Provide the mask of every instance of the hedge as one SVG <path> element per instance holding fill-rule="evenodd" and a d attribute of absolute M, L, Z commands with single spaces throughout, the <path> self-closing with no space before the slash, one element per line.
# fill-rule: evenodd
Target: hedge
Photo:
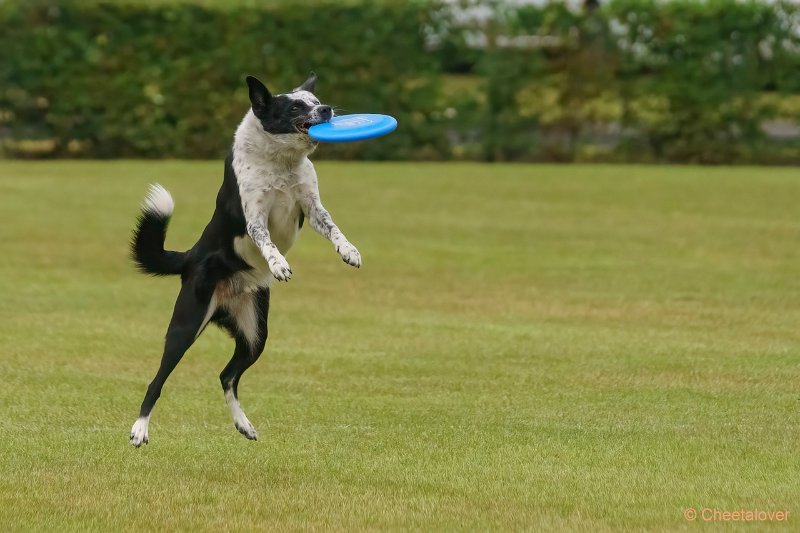
<path fill-rule="evenodd" d="M 712 163 L 735 162 L 800 162 L 800 145 L 771 142 L 761 129 L 767 120 L 780 118 L 800 124 L 800 8 L 793 4 L 724 0 L 693 1 L 616 0 L 590 13 L 569 11 L 563 4 L 554 3 L 544 7 L 524 7 L 506 16 L 503 35 L 546 36 L 559 45 L 513 50 L 491 47 L 482 64 L 489 86 L 489 115 L 496 122 L 493 142 L 481 145 L 490 159 L 542 159 L 571 161 L 583 159 L 641 160 Z M 615 140 L 610 147 L 603 137 Z"/>
<path fill-rule="evenodd" d="M 227 151 L 235 128 L 249 105 L 244 78 L 247 73 L 260 77 L 273 92 L 285 92 L 300 84 L 312 69 L 319 73 L 318 94 L 344 112 L 384 112 L 398 117 L 402 131 L 377 143 L 362 143 L 327 149 L 327 155 L 359 158 L 411 157 L 436 142 L 436 135 L 425 126 L 425 116 L 431 112 L 437 91 L 436 63 L 430 55 L 421 53 L 429 8 L 402 1 L 357 5 L 318 1 L 311 10 L 284 3 L 262 8 L 239 6 L 215 9 L 186 4 L 146 5 L 78 2 L 68 0 L 56 2 L 19 2 L 1 12 L 0 48 L 3 52 L 1 79 L 4 103 L 12 139 L 46 140 L 43 156 L 215 158 Z"/>
<path fill-rule="evenodd" d="M 320 0 L 300 6 L 293 2 L 237 2 L 220 7 L 172 2 L 23 1 L 0 3 L 0 88 L 0 135 L 6 155 L 21 157 L 159 157 L 218 158 L 227 150 L 234 129 L 248 105 L 243 76 L 255 73 L 277 92 L 293 88 L 313 69 L 319 73 L 318 94 L 342 112 L 385 112 L 398 117 L 400 129 L 382 140 L 320 148 L 320 157 L 374 159 L 462 159 L 544 161 L 631 161 L 725 163 L 800 163 L 798 136 L 782 141 L 766 135 L 764 126 L 779 119 L 790 131 L 800 123 L 800 7 L 793 3 L 725 0 L 612 0 L 591 11 L 573 10 L 560 1 L 537 7 L 499 1 L 450 3 L 392 1 L 370 2 Z M 469 19 L 464 8 L 477 5 L 492 8 L 489 19 Z"/>

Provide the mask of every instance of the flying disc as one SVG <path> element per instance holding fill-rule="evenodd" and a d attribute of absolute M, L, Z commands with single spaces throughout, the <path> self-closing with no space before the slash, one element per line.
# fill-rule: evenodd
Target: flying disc
<path fill-rule="evenodd" d="M 314 140 L 324 142 L 348 142 L 369 139 L 385 135 L 395 130 L 397 126 L 397 120 L 391 116 L 379 114 L 348 114 L 334 117 L 328 122 L 312 126 L 308 130 L 308 135 Z"/>

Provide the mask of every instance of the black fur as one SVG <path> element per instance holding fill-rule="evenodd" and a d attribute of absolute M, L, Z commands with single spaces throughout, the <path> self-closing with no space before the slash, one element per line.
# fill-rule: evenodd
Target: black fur
<path fill-rule="evenodd" d="M 303 101 L 294 99 L 287 95 L 272 96 L 268 89 L 256 78 L 248 76 L 247 81 L 252 108 L 255 115 L 260 121 L 265 131 L 275 134 L 303 133 L 313 124 L 329 120 L 332 116 L 332 109 L 328 106 L 322 106 L 319 110 L 319 119 L 315 120 L 309 115 L 314 108 Z M 316 82 L 316 75 L 312 72 L 310 77 L 297 89 L 311 92 Z M 315 100 L 315 104 L 319 104 L 319 100 Z"/>
<path fill-rule="evenodd" d="M 224 179 L 218 194 L 214 214 L 196 244 L 186 252 L 165 251 L 163 247 L 169 219 L 146 209 L 140 217 L 132 239 L 132 245 L 135 261 L 142 271 L 156 275 L 181 274 L 182 284 L 167 333 L 161 366 L 148 388 L 140 409 L 140 417 L 148 416 L 160 395 L 164 382 L 199 334 L 212 296 L 219 283 L 230 278 L 237 272 L 251 268 L 233 250 L 234 239 L 245 235 L 245 220 L 230 154 L 225 160 Z M 235 338 L 237 346 L 234 356 L 221 375 L 224 391 L 233 386 L 235 395 L 241 375 L 259 356 L 266 341 L 266 325 L 269 296 L 269 288 L 258 290 L 253 302 L 259 315 L 259 340 L 254 347 L 242 342 L 242 336 L 233 317 L 223 308 L 217 309 L 210 321 L 220 326 Z"/>
<path fill-rule="evenodd" d="M 241 376 L 260 356 L 266 344 L 270 292 L 268 287 L 244 289 L 237 285 L 238 273 L 252 268 L 233 249 L 237 238 L 247 238 L 246 223 L 231 151 L 225 160 L 223 181 L 217 195 L 215 211 L 197 242 L 186 252 L 164 250 L 164 243 L 170 217 L 147 207 L 140 216 L 133 234 L 131 248 L 134 260 L 140 270 L 151 275 L 181 275 L 181 287 L 167 332 L 160 368 L 148 388 L 140 408 L 140 418 L 149 416 L 169 375 L 208 322 L 216 324 L 230 334 L 235 340 L 234 354 L 219 376 L 224 391 L 238 397 L 238 386 Z M 318 121 L 320 116 L 329 120 L 331 114 L 330 107 L 317 105 L 312 117 L 312 106 L 286 95 L 273 97 L 265 86 L 255 78 L 248 76 L 247 81 L 253 111 L 266 131 L 275 134 L 294 134 L 306 131 L 310 121 Z M 240 313 L 243 306 L 250 306 L 256 317 L 256 324 L 236 322 L 241 319 L 225 305 L 219 305 L 222 300 L 235 303 Z M 312 90 L 316 81 L 316 75 L 312 74 L 297 90 Z M 248 438 L 255 438 L 255 430 L 236 426 Z M 207 317 L 213 298 L 216 302 L 211 318 Z M 300 214 L 297 226 L 302 227 L 304 216 Z"/>
<path fill-rule="evenodd" d="M 145 209 L 140 216 L 131 241 L 132 254 L 135 262 L 142 272 L 159 276 L 180 274 L 185 279 L 194 276 L 210 284 L 250 267 L 233 251 L 233 239 L 246 235 L 246 225 L 235 175 L 232 166 L 232 152 L 225 159 L 223 183 L 217 195 L 215 212 L 198 241 L 189 251 L 181 252 L 163 250 L 166 232 L 170 218 L 149 210 Z"/>
<path fill-rule="evenodd" d="M 174 275 L 182 272 L 186 257 L 185 253 L 164 250 L 165 237 L 170 217 L 151 210 L 145 209 L 139 217 L 131 242 L 131 251 L 134 261 L 141 272 L 157 276 L 164 275 Z"/>

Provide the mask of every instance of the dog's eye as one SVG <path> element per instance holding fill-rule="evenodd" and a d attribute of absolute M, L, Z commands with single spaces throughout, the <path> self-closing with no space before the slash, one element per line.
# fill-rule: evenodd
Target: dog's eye
<path fill-rule="evenodd" d="M 300 105 L 298 104 L 294 104 L 291 109 L 293 111 L 299 111 L 300 109 Z"/>

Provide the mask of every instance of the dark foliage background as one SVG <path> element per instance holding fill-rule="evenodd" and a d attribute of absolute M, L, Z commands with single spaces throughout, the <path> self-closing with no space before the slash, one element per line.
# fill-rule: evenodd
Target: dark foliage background
<path fill-rule="evenodd" d="M 319 73 L 318 95 L 344 112 L 382 112 L 398 117 L 399 131 L 381 140 L 320 148 L 321 157 L 373 159 L 464 159 L 542 161 L 655 161 L 715 163 L 800 163 L 800 9 L 794 4 L 776 2 L 614 0 L 595 9 L 571 9 L 559 1 L 540 6 L 515 6 L 502 2 L 340 2 L 321 0 L 299 6 L 296 2 L 221 4 L 67 1 L 0 2 L 0 138 L 6 157 L 149 157 L 218 158 L 227 151 L 233 131 L 248 105 L 243 76 L 255 73 L 274 91 L 284 92 L 299 84 L 312 69 Z"/>

